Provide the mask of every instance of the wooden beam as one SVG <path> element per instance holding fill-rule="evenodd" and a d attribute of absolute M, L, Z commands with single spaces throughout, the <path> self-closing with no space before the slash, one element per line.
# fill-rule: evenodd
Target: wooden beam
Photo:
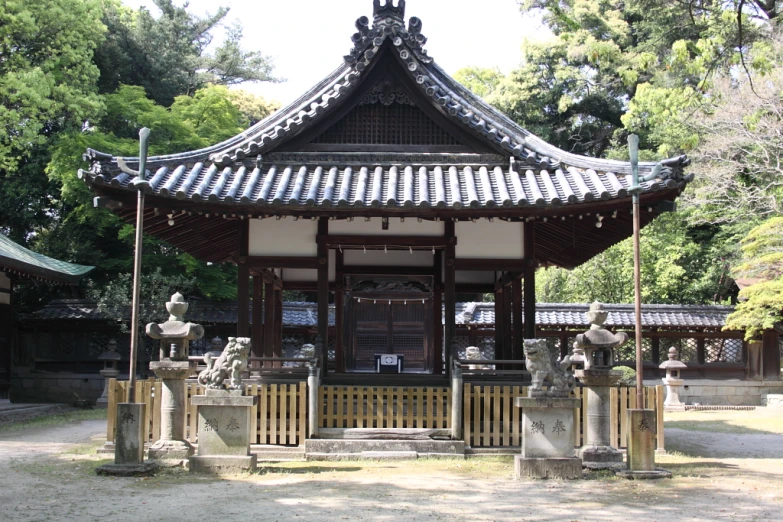
<path fill-rule="evenodd" d="M 355 247 L 378 247 L 391 246 L 400 247 L 445 248 L 448 242 L 447 238 L 439 236 L 412 236 L 386 235 L 382 236 L 374 235 L 332 235 L 319 233 L 317 236 L 317 241 L 319 245 L 323 244 L 329 247 L 337 248 L 341 246 L 346 247 L 350 246 Z M 450 223 L 454 226 L 452 221 L 446 221 L 446 227 Z M 452 238 L 453 242 L 452 245 L 456 245 L 456 238 Z"/>
<path fill-rule="evenodd" d="M 514 360 L 523 360 L 523 323 L 522 290 L 522 285 L 520 279 L 514 279 L 511 285 L 512 323 L 511 358 Z"/>
<path fill-rule="evenodd" d="M 535 320 L 536 310 L 535 287 L 535 274 L 537 266 L 535 244 L 535 223 L 531 222 L 525 222 L 523 230 L 523 237 L 525 264 L 523 278 L 524 276 L 524 339 L 534 339 L 536 327 Z"/>
<path fill-rule="evenodd" d="M 456 333 L 456 312 L 455 263 L 455 248 L 456 244 L 455 229 L 455 223 L 450 220 L 445 222 L 445 233 L 443 239 L 446 246 L 444 253 L 444 277 L 445 323 L 444 328 L 445 332 L 446 358 L 446 375 L 450 377 L 451 373 L 452 358 L 455 357 L 454 348 Z"/>
<path fill-rule="evenodd" d="M 335 342 L 335 368 L 337 373 L 345 373 L 344 340 L 344 297 L 345 293 L 344 284 L 344 256 L 343 252 L 339 250 L 335 252 L 335 260 L 336 264 L 335 271 L 335 324 L 334 328 Z"/>
<path fill-rule="evenodd" d="M 492 283 L 456 283 L 455 288 L 456 293 L 461 294 L 481 294 L 494 293 L 495 289 L 495 285 Z"/>
<path fill-rule="evenodd" d="M 443 372 L 443 357 L 444 353 L 443 338 L 443 317 L 442 313 L 443 283 L 443 251 L 437 250 L 433 260 L 433 273 L 434 277 L 433 292 L 433 316 L 432 320 L 433 336 L 433 353 L 432 370 L 434 375 L 441 375 Z M 455 294 L 456 292 L 456 283 L 455 285 Z"/>
<path fill-rule="evenodd" d="M 273 353 L 275 357 L 282 357 L 282 342 L 283 320 L 283 293 L 281 288 L 274 288 L 275 307 L 274 328 Z M 279 362 L 275 363 L 275 367 L 281 367 Z"/>
<path fill-rule="evenodd" d="M 328 353 L 328 323 L 329 275 L 328 260 L 329 262 L 328 242 L 324 241 L 319 241 L 317 246 L 318 258 L 317 308 L 318 312 L 318 338 L 321 344 L 321 348 L 319 354 L 322 376 L 327 373 Z M 328 218 L 320 218 L 318 222 L 318 237 L 328 237 Z"/>
<path fill-rule="evenodd" d="M 456 270 L 465 271 L 521 272 L 524 268 L 524 260 L 520 259 L 493 259 L 471 258 L 460 258 L 455 260 L 455 264 Z"/>
<path fill-rule="evenodd" d="M 247 337 L 249 333 L 249 274 L 248 267 L 238 266 L 238 283 L 237 287 L 238 291 L 237 302 L 237 337 Z M 238 251 L 246 255 L 249 248 L 249 222 L 244 222 L 240 229 Z"/>
<path fill-rule="evenodd" d="M 252 297 L 252 310 L 251 333 L 252 347 L 251 352 L 253 357 L 263 357 L 263 351 L 263 279 L 259 276 L 253 276 Z"/>
<path fill-rule="evenodd" d="M 264 287 L 264 306 L 263 355 L 265 357 L 274 357 L 274 326 L 275 314 L 274 287 L 273 283 L 265 282 Z"/>
<path fill-rule="evenodd" d="M 318 257 L 312 257 L 275 256 L 240 256 L 237 260 L 238 264 L 242 264 L 246 265 L 250 268 L 270 268 L 293 269 L 318 269 Z"/>
<path fill-rule="evenodd" d="M 344 266 L 344 274 L 351 275 L 433 275 L 434 271 L 433 267 L 382 266 L 348 265 Z"/>
<path fill-rule="evenodd" d="M 505 310 L 504 288 L 502 286 L 496 289 L 495 294 L 494 310 L 495 320 L 494 328 L 495 332 L 495 354 L 494 359 L 500 360 L 505 359 L 505 348 L 504 344 L 505 340 L 504 335 L 504 323 L 506 315 Z"/>

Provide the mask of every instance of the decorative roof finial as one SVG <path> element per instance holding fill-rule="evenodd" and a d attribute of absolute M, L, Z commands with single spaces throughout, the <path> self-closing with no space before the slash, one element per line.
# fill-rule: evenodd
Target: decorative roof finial
<path fill-rule="evenodd" d="M 392 17 L 396 18 L 400 20 L 404 20 L 405 10 L 405 0 L 398 0 L 398 4 L 395 8 L 393 4 L 393 0 L 384 0 L 384 5 L 381 7 L 381 0 L 373 0 L 373 14 L 376 21 L 383 18 Z"/>

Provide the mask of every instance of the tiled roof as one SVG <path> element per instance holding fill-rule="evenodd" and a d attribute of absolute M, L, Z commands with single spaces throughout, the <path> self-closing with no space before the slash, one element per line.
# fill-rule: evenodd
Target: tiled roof
<path fill-rule="evenodd" d="M 512 163 L 498 154 L 438 154 L 328 153 L 272 153 L 257 165 L 240 163 L 222 167 L 206 162 L 161 165 L 147 175 L 152 194 L 177 200 L 279 207 L 341 207 L 358 209 L 381 208 L 449 208 L 453 210 L 501 207 L 556 206 L 628 197 L 630 175 L 573 167 L 543 169 Z M 107 177 L 102 172 L 88 175 L 92 184 L 128 189 L 132 178 L 126 173 Z M 642 183 L 643 193 L 683 187 L 684 182 L 669 177 Z"/>
<path fill-rule="evenodd" d="M 733 312 L 735 308 L 728 306 L 702 305 L 671 305 L 649 304 L 642 306 L 642 324 L 646 327 L 721 327 L 725 324 L 726 316 Z M 544 327 L 589 327 L 585 314 L 590 304 L 573 304 L 539 303 L 536 307 L 536 325 Z M 494 324 L 494 303 L 457 303 L 457 323 L 462 324 Z M 634 309 L 633 304 L 604 304 L 609 313 L 605 326 L 612 328 L 633 328 L 635 324 Z M 469 312 L 467 322 L 464 313 L 467 308 Z"/>
<path fill-rule="evenodd" d="M 644 327 L 665 327 L 676 328 L 699 327 L 717 328 L 723 326 L 727 315 L 734 311 L 733 307 L 725 306 L 690 305 L 642 305 L 642 322 Z M 537 305 L 536 316 L 537 326 L 548 327 L 588 328 L 585 314 L 589 304 L 558 304 L 546 303 Z M 35 319 L 56 320 L 98 320 L 102 318 L 94 302 L 83 300 L 56 300 L 32 315 Z M 221 303 L 193 300 L 185 317 L 189 321 L 208 324 L 235 324 L 237 320 L 236 303 Z M 456 324 L 487 326 L 494 325 L 494 303 L 456 303 Z M 283 306 L 283 325 L 289 327 L 304 327 L 313 328 L 317 326 L 317 303 L 285 302 Z M 634 324 L 633 304 L 606 304 L 609 315 L 606 325 L 611 328 L 632 328 Z M 330 306 L 329 325 L 334 326 L 334 307 Z"/>
<path fill-rule="evenodd" d="M 64 262 L 32 251 L 14 242 L 4 235 L 0 233 L 0 270 L 25 277 L 48 281 L 64 283 L 76 283 L 95 267 Z"/>
<path fill-rule="evenodd" d="M 626 197 L 631 166 L 625 162 L 584 157 L 568 153 L 544 142 L 480 99 L 449 76 L 426 54 L 420 19 L 412 17 L 407 27 L 399 16 L 376 16 L 387 8 L 376 6 L 374 21 L 362 16 L 356 21 L 357 33 L 352 36 L 353 47 L 339 68 L 299 99 L 233 138 L 201 150 L 149 158 L 146 175 L 152 193 L 165 198 L 226 204 L 295 206 L 396 207 L 415 206 L 459 209 L 571 204 Z M 397 54 L 403 72 L 425 100 L 450 122 L 497 153 L 491 157 L 433 157 L 362 155 L 351 158 L 344 154 L 280 156 L 270 155 L 288 141 L 330 117 L 354 93 L 372 68 L 371 64 L 386 52 Z M 116 156 L 88 149 L 84 159 L 91 163 L 90 169 L 79 174 L 87 183 L 130 190 L 130 175 L 120 170 Z M 689 160 L 682 156 L 665 160 L 658 179 L 642 185 L 645 193 L 663 188 L 680 189 L 690 178 L 682 174 Z M 643 162 L 639 166 L 641 176 L 650 172 L 655 163 Z M 138 158 L 122 158 L 128 165 L 138 165 Z"/>

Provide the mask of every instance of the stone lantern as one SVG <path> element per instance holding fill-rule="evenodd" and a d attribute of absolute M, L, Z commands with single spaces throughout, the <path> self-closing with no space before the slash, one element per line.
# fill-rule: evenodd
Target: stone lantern
<path fill-rule="evenodd" d="M 680 402 L 679 395 L 679 387 L 685 383 L 679 372 L 687 367 L 684 363 L 676 359 L 678 355 L 678 351 L 675 347 L 671 347 L 668 352 L 668 360 L 660 364 L 658 368 L 666 370 L 666 377 L 661 380 L 666 386 L 666 398 L 664 404 L 665 410 L 684 410 L 684 405 Z"/>
<path fill-rule="evenodd" d="M 107 349 L 98 356 L 98 360 L 104 361 L 104 368 L 99 372 L 104 378 L 104 387 L 102 395 L 96 402 L 96 407 L 101 408 L 108 408 L 108 382 L 110 378 L 115 378 L 119 375 L 118 362 L 122 359 L 117 349 L 117 343 L 115 339 L 109 339 Z"/>
<path fill-rule="evenodd" d="M 587 424 L 585 432 L 585 444 L 580 448 L 579 453 L 583 467 L 591 469 L 619 469 L 623 467 L 623 455 L 611 445 L 610 435 L 611 431 L 610 420 L 610 389 L 622 379 L 622 371 L 612 370 L 614 363 L 614 349 L 625 343 L 629 339 L 626 333 L 611 333 L 603 325 L 609 315 L 602 303 L 594 302 L 590 307 L 586 315 L 591 326 L 589 330 L 576 336 L 575 350 L 582 350 L 584 369 L 575 371 L 575 375 L 587 389 Z"/>
<path fill-rule="evenodd" d="M 150 447 L 149 454 L 150 459 L 181 461 L 190 457 L 193 452 L 192 446 L 185 440 L 184 429 L 186 411 L 185 406 L 186 393 L 185 388 L 185 379 L 193 372 L 194 366 L 189 360 L 189 341 L 202 338 L 205 330 L 200 325 L 184 322 L 183 316 L 189 307 L 181 293 L 175 293 L 165 307 L 170 314 L 168 321 L 160 324 L 151 323 L 146 326 L 146 332 L 149 337 L 160 340 L 160 354 L 159 361 L 150 362 L 150 368 L 163 383 L 161 395 L 161 438 Z"/>

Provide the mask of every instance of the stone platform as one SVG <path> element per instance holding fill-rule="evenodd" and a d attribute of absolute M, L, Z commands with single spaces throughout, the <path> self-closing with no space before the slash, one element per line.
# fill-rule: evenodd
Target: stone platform
<path fill-rule="evenodd" d="M 199 435 L 197 455 L 190 458 L 190 472 L 235 473 L 246 471 L 255 471 L 257 466 L 257 456 L 250 453 L 250 440 L 251 410 L 259 398 L 255 396 L 244 396 L 241 390 L 223 390 L 207 389 L 204 395 L 199 395 L 191 397 L 191 404 L 198 407 L 198 431 Z"/>
<path fill-rule="evenodd" d="M 582 477 L 582 460 L 575 457 L 574 442 L 574 409 L 581 405 L 581 399 L 553 397 L 516 397 L 515 405 L 522 408 L 522 442 L 521 455 L 515 456 L 515 475 L 516 479 L 527 478 L 536 478 L 573 479 Z"/>
<path fill-rule="evenodd" d="M 314 461 L 345 460 L 361 459 L 382 460 L 426 458 L 464 458 L 465 452 L 465 445 L 463 441 L 417 440 L 379 440 L 361 439 L 355 440 L 307 439 L 305 443 L 305 459 Z"/>

